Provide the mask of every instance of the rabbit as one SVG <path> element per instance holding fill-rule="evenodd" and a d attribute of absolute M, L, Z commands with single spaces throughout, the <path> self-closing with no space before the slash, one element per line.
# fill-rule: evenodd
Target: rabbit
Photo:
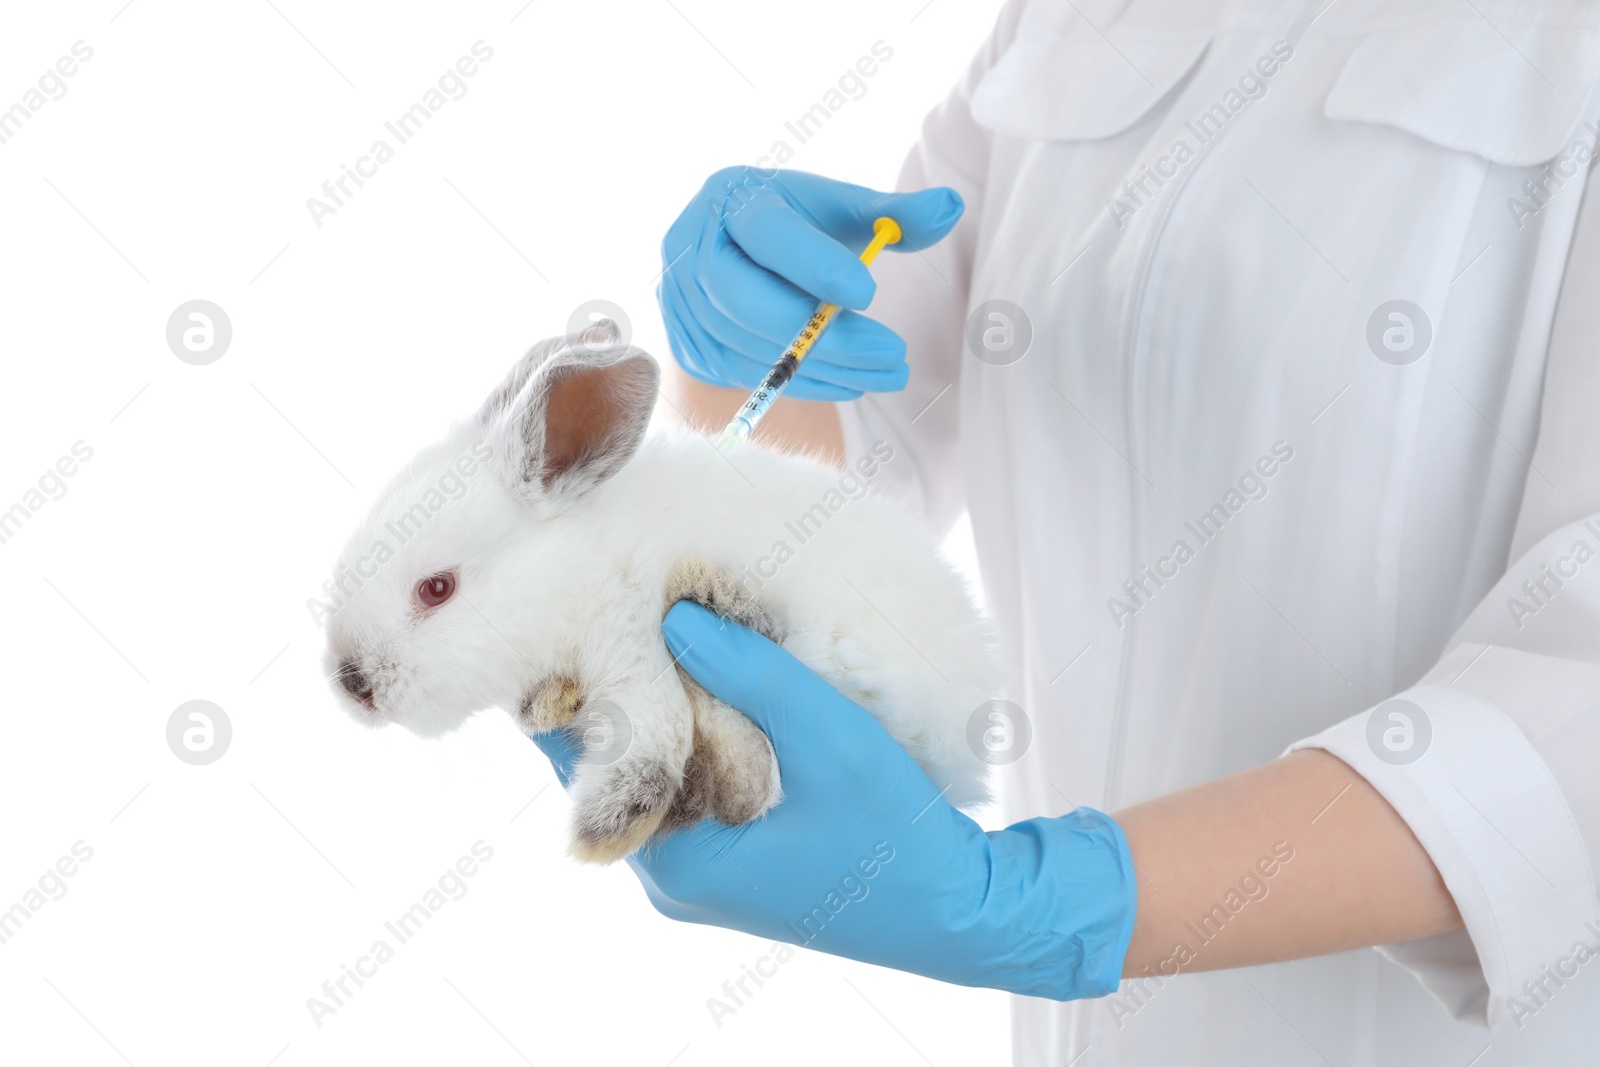
<path fill-rule="evenodd" d="M 969 724 L 995 695 L 994 643 L 990 626 L 924 529 L 898 504 L 866 490 L 867 482 L 895 453 L 884 441 L 843 472 L 747 443 L 726 456 L 697 432 L 648 432 L 661 376 L 653 357 L 620 341 L 617 326 L 602 319 L 581 332 L 535 344 L 474 416 L 422 452 L 392 480 L 341 556 L 331 587 L 341 595 L 326 621 L 326 667 L 336 695 L 361 722 L 396 723 L 426 738 L 446 734 L 479 709 L 500 705 L 530 734 L 564 728 L 579 731 L 584 751 L 572 781 L 571 853 L 579 860 L 606 864 L 708 814 L 734 825 L 758 818 L 782 799 L 779 769 L 767 737 L 752 721 L 705 692 L 676 666 L 658 630 L 664 614 L 677 600 L 692 599 L 771 638 L 876 717 L 955 805 L 969 807 L 988 801 L 987 761 L 969 741 Z"/>

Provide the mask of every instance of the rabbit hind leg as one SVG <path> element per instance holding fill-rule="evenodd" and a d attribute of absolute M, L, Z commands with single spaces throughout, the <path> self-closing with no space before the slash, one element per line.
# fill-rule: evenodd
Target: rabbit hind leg
<path fill-rule="evenodd" d="M 680 678 L 694 710 L 695 737 L 694 754 L 685 770 L 685 787 L 663 827 L 672 828 L 693 822 L 708 811 L 726 824 L 740 824 L 758 817 L 781 799 L 776 760 L 766 735 L 751 720 L 710 694 L 680 668 Z M 700 557 L 681 559 L 669 573 L 666 585 L 667 607 L 687 599 L 776 641 L 783 637 L 770 613 L 726 572 Z"/>

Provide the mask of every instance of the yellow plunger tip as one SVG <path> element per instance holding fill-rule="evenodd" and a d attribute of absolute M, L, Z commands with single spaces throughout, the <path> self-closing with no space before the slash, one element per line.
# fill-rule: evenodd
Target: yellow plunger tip
<path fill-rule="evenodd" d="M 875 235 L 886 235 L 884 244 L 896 244 L 902 239 L 902 231 L 896 221 L 889 217 L 885 216 L 877 218 L 873 225 Z"/>

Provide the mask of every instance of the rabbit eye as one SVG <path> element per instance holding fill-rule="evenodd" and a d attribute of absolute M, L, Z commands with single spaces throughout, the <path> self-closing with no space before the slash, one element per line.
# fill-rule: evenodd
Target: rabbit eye
<path fill-rule="evenodd" d="M 443 604 L 451 598 L 456 590 L 457 579 L 454 573 L 446 571 L 435 574 L 421 580 L 416 587 L 416 598 L 420 605 L 427 609 L 435 608 Z"/>

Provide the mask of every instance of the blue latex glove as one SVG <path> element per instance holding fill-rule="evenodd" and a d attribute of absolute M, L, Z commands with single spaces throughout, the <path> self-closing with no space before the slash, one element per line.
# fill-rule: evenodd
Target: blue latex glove
<path fill-rule="evenodd" d="M 887 214 L 902 226 L 903 239 L 887 251 L 918 252 L 944 237 L 960 217 L 965 205 L 953 188 L 934 188 L 911 193 L 883 193 L 799 171 L 737 167 L 715 172 L 670 228 L 662 244 L 664 271 L 657 292 L 674 357 L 690 375 L 717 385 L 754 388 L 823 299 L 844 308 L 810 352 L 788 389 L 790 397 L 834 401 L 853 399 L 863 392 L 903 389 L 907 379 L 906 344 L 894 331 L 860 314 L 875 294 L 875 280 L 856 256 L 871 241 L 873 220 Z"/>
<path fill-rule="evenodd" d="M 1102 995 L 1117 989 L 1137 905 L 1134 872 L 1122 830 L 1109 816 L 1084 808 L 1059 818 L 1035 818 L 989 834 L 943 799 L 939 789 L 876 720 L 775 644 L 692 603 L 679 603 L 669 611 L 662 629 L 678 662 L 709 691 L 758 722 L 774 745 L 782 778 L 784 800 L 762 819 L 739 827 L 708 820 L 651 844 L 628 859 L 655 907 L 670 918 L 719 926 L 952 982 L 1064 1000 Z M 564 731 L 535 737 L 566 781 L 578 751 Z"/>

